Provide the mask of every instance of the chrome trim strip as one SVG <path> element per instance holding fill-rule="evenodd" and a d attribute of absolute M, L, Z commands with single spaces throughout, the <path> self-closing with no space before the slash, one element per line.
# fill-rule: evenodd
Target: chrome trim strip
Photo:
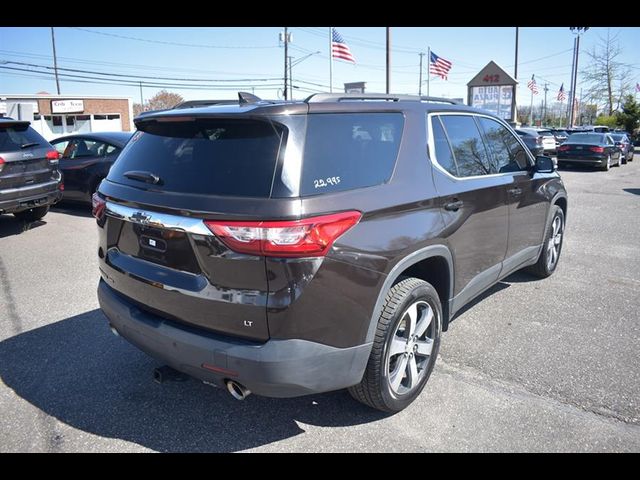
<path fill-rule="evenodd" d="M 0 196 L 5 195 L 17 193 L 26 192 L 33 190 L 44 188 L 52 186 L 55 186 L 60 182 L 57 180 L 47 182 L 35 184 L 22 187 L 11 188 L 5 189 L 0 189 Z"/>
<path fill-rule="evenodd" d="M 202 219 L 174 215 L 133 208 L 121 205 L 111 202 L 106 202 L 106 215 L 126 221 L 146 226 L 161 228 L 169 230 L 182 231 L 194 234 L 213 236 L 213 233 L 207 228 Z"/>

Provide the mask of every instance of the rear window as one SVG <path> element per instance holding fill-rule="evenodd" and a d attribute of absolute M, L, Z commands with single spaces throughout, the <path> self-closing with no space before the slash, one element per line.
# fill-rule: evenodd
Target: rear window
<path fill-rule="evenodd" d="M 604 138 L 604 134 L 590 134 L 576 133 L 578 134 L 573 134 L 568 138 L 567 142 L 572 143 L 599 144 L 603 143 Z"/>
<path fill-rule="evenodd" d="M 349 190 L 383 184 L 389 180 L 393 171 L 402 135 L 404 120 L 402 113 L 361 113 L 359 114 L 313 114 L 308 116 L 300 191 L 302 196 L 307 196 Z"/>
<path fill-rule="evenodd" d="M 18 151 L 32 147 L 43 147 L 48 145 L 45 139 L 27 124 L 16 124 L 2 125 L 0 122 L 0 152 L 7 152 Z"/>
<path fill-rule="evenodd" d="M 225 119 L 198 119 L 194 121 L 152 122 L 142 125 L 129 142 L 109 172 L 108 181 L 144 188 L 149 185 L 142 181 L 127 177 L 126 173 L 132 171 L 148 172 L 159 177 L 161 181 L 152 188 L 175 192 L 214 195 L 269 197 L 275 168 L 285 130 L 283 126 L 268 121 Z"/>

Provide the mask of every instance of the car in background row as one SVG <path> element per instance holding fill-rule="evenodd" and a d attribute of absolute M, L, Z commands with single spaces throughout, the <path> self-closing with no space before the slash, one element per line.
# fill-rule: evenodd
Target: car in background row
<path fill-rule="evenodd" d="M 541 146 L 544 155 L 548 155 L 556 152 L 557 147 L 556 142 L 556 137 L 554 137 L 550 130 L 526 127 L 524 128 L 516 128 L 516 133 L 521 137 L 519 138 L 531 137 L 537 146 Z M 525 141 L 528 146 L 534 142 L 530 139 Z"/>
<path fill-rule="evenodd" d="M 629 161 L 633 161 L 634 151 L 634 147 L 629 137 L 626 133 L 616 133 L 614 132 L 610 134 L 614 141 L 616 145 L 621 149 L 622 153 L 622 163 L 625 164 Z"/>
<path fill-rule="evenodd" d="M 561 145 L 569 137 L 570 133 L 569 133 L 564 129 L 550 129 L 550 130 L 555 137 L 558 145 Z"/>
<path fill-rule="evenodd" d="M 559 166 L 566 163 L 588 165 L 599 167 L 605 171 L 609 171 L 613 160 L 618 167 L 622 164 L 622 156 L 621 149 L 617 146 L 610 134 L 606 133 L 588 132 L 590 133 L 575 133 L 570 136 L 558 150 L 557 162 Z"/>
<path fill-rule="evenodd" d="M 540 156 L 544 154 L 543 137 L 536 132 L 535 129 L 529 128 L 522 128 L 518 129 L 513 129 L 523 141 L 534 156 Z"/>
<path fill-rule="evenodd" d="M 82 202 L 91 203 L 91 197 L 100 183 L 107 175 L 111 167 L 131 136 L 133 132 L 103 132 L 99 133 L 76 134 L 57 138 L 51 142 L 60 155 L 60 169 L 63 176 L 65 187 L 63 199 Z"/>
<path fill-rule="evenodd" d="M 51 205 L 59 201 L 62 197 L 63 186 L 58 168 L 58 154 L 48 142 L 30 126 L 30 122 L 4 118 L 0 118 L 0 214 L 12 213 L 16 218 L 31 222 L 38 220 L 45 216 Z"/>

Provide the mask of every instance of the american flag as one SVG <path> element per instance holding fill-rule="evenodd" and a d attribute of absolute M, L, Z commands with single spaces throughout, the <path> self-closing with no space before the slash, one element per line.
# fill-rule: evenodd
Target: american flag
<path fill-rule="evenodd" d="M 532 93 L 537 95 L 538 94 L 538 90 L 537 85 L 535 79 L 535 75 L 532 75 L 532 79 L 528 82 L 528 87 L 532 92 Z"/>
<path fill-rule="evenodd" d="M 332 57 L 356 63 L 354 58 L 345 42 L 343 38 L 337 31 L 335 28 L 332 28 Z"/>
<path fill-rule="evenodd" d="M 636 91 L 640 91 L 640 83 L 636 83 Z"/>
<path fill-rule="evenodd" d="M 565 100 L 566 98 L 566 94 L 563 87 L 563 84 L 561 84 L 561 86 L 557 95 L 557 100 L 561 102 Z"/>
<path fill-rule="evenodd" d="M 452 66 L 452 62 L 448 61 L 441 57 L 437 56 L 434 52 L 430 52 L 430 68 L 429 70 L 431 74 L 437 75 L 446 80 L 448 73 Z"/>

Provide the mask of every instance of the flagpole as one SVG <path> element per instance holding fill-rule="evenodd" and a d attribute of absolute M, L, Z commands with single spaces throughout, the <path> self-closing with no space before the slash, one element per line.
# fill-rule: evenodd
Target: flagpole
<path fill-rule="evenodd" d="M 431 53 L 430 46 L 428 46 L 427 59 L 427 97 L 430 96 L 430 71 L 431 57 Z"/>
<path fill-rule="evenodd" d="M 333 89 L 332 90 L 333 74 L 333 60 L 332 49 L 332 45 L 333 27 L 329 27 L 329 47 L 330 79 L 330 93 L 332 93 Z"/>

